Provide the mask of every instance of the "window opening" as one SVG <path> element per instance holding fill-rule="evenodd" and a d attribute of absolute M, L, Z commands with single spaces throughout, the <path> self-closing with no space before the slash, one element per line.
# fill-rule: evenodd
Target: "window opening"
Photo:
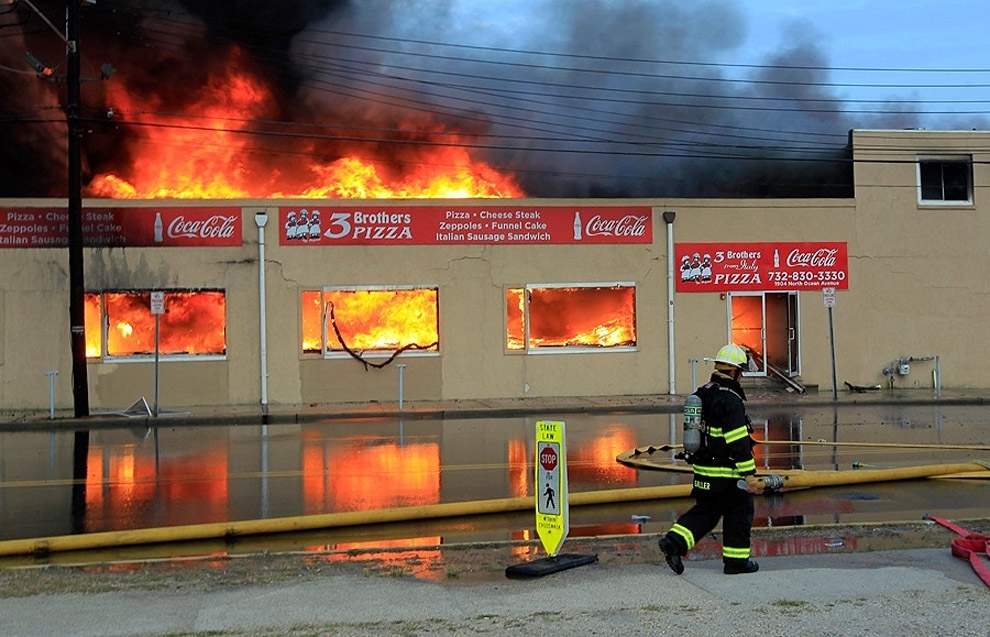
<path fill-rule="evenodd" d="M 435 353 L 439 351 L 438 288 L 410 287 L 406 288 L 325 288 L 319 291 L 311 290 L 302 292 L 302 347 L 304 353 L 321 353 L 327 357 L 350 356 L 360 361 L 366 366 L 381 368 L 392 362 L 399 354 L 413 350 Z M 388 356 L 383 362 L 370 362 L 365 355 L 376 357 Z"/>
<path fill-rule="evenodd" d="M 510 351 L 570 350 L 581 351 L 636 347 L 635 286 L 631 284 L 587 285 L 531 285 L 509 288 L 506 292 L 506 348 Z"/>
<path fill-rule="evenodd" d="M 88 358 L 145 358 L 154 355 L 156 346 L 156 316 L 151 313 L 151 291 L 121 291 L 86 294 L 84 299 L 86 352 Z M 226 304 L 224 291 L 164 291 L 165 313 L 158 315 L 158 351 L 160 356 L 170 357 L 205 356 L 221 356 L 226 354 Z"/>
<path fill-rule="evenodd" d="M 926 202 L 959 202 L 968 203 L 971 199 L 971 160 L 923 160 L 919 161 L 920 200 Z"/>

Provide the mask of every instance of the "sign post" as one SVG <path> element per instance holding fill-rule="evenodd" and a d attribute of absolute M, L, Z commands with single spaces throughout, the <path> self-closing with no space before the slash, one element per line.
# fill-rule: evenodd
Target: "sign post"
<path fill-rule="evenodd" d="M 832 383 L 833 387 L 833 400 L 837 402 L 837 383 L 836 374 L 835 351 L 833 320 L 833 309 L 836 303 L 835 287 L 825 287 L 823 290 L 823 302 L 828 311 L 829 335 L 831 358 Z"/>
<path fill-rule="evenodd" d="M 556 557 L 569 531 L 568 486 L 566 464 L 565 423 L 557 421 L 539 421 L 536 426 L 537 456 L 535 466 L 536 510 L 536 521 L 537 531 L 543 546 L 549 557 Z"/>
<path fill-rule="evenodd" d="M 566 456 L 565 423 L 561 421 L 541 421 L 536 422 L 536 456 L 534 466 L 534 491 L 537 534 L 548 557 L 536 561 L 513 565 L 506 569 L 506 577 L 517 579 L 538 577 L 597 561 L 597 555 L 559 554 L 560 549 L 569 531 L 569 503 Z"/>
<path fill-rule="evenodd" d="M 151 291 L 151 312 L 155 317 L 155 369 L 154 376 L 155 380 L 153 417 L 158 417 L 159 413 L 159 388 L 160 384 L 159 379 L 160 340 L 160 317 L 164 312 L 164 292 L 160 291 Z"/>

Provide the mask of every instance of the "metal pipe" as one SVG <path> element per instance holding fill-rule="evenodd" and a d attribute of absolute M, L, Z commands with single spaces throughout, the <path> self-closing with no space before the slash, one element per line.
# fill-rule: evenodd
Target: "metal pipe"
<path fill-rule="evenodd" d="M 268 413 L 267 361 L 266 290 L 266 281 L 265 272 L 266 268 L 265 249 L 265 235 L 264 228 L 268 221 L 268 216 L 266 210 L 255 213 L 255 222 L 258 228 L 259 270 L 259 333 L 261 401 L 262 412 L 265 417 Z"/>
<path fill-rule="evenodd" d="M 936 355 L 935 358 L 935 368 L 934 372 L 936 383 L 935 381 L 936 395 L 937 397 L 941 398 L 942 394 L 942 380 L 940 364 L 940 356 Z"/>
<path fill-rule="evenodd" d="M 44 372 L 49 378 L 49 388 L 50 420 L 55 418 L 55 377 L 59 374 L 58 370 L 49 370 Z"/>
<path fill-rule="evenodd" d="M 667 290 L 668 312 L 668 357 L 669 395 L 676 395 L 675 366 L 674 295 L 675 277 L 674 271 L 675 265 L 673 223 L 677 213 L 671 211 L 664 211 L 662 216 L 667 228 Z"/>
<path fill-rule="evenodd" d="M 408 366 L 405 364 L 399 364 L 396 366 L 398 370 L 398 408 L 400 411 L 403 409 L 404 391 L 404 369 Z"/>

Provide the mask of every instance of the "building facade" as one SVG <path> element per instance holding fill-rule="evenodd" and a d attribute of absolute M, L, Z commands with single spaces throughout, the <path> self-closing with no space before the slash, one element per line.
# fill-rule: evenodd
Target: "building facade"
<path fill-rule="evenodd" d="M 990 311 L 983 238 L 990 234 L 990 208 L 984 199 L 990 180 L 990 132 L 854 131 L 850 135 L 855 189 L 851 199 L 420 200 L 83 201 L 88 389 L 92 411 L 120 410 L 142 398 L 170 409 L 209 405 L 263 405 L 379 401 L 688 393 L 710 368 L 703 359 L 731 339 L 753 352 L 750 377 L 828 392 L 844 383 L 919 388 L 985 388 L 979 339 Z M 73 400 L 65 201 L 9 200 L 0 205 L 0 405 L 6 412 L 71 408 Z"/>

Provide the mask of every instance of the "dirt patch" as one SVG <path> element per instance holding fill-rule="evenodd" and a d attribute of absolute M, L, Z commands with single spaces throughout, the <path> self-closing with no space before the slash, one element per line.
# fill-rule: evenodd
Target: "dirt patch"
<path fill-rule="evenodd" d="M 0 568 L 0 597 L 11 597 L 71 593 L 89 594 L 135 589 L 204 590 L 310 580 L 334 573 L 362 574 L 368 577 L 409 577 L 462 585 L 504 579 L 506 567 L 547 557 L 538 542 L 463 544 L 395 549 L 384 548 L 364 550 L 216 555 L 177 559 L 132 560 L 110 563 L 29 566 Z M 754 528 L 753 555 L 839 553 L 949 547 L 957 533 L 933 522 L 891 524 L 871 524 L 862 526 Z M 637 536 L 618 536 L 568 539 L 562 552 L 596 556 L 599 563 L 617 565 L 648 563 L 662 565 L 662 558 L 656 546 L 656 534 Z M 719 536 L 705 538 L 688 557 L 692 560 L 719 559 Z M 961 527 L 973 533 L 990 533 L 990 519 L 955 521 Z"/>

